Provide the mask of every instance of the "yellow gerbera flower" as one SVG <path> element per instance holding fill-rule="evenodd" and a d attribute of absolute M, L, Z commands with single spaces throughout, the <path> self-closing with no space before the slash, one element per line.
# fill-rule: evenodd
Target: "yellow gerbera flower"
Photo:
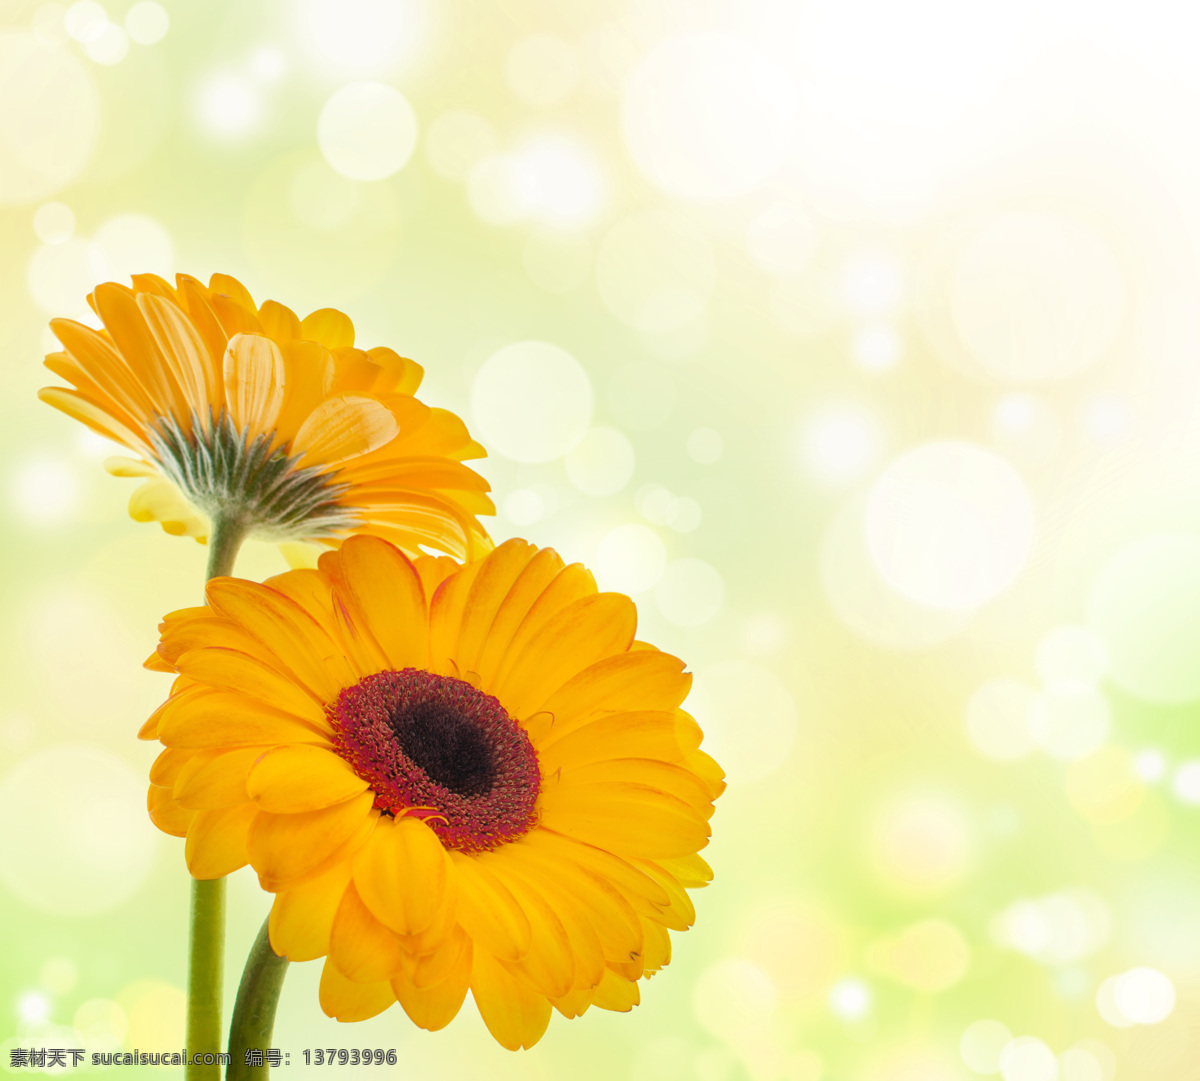
<path fill-rule="evenodd" d="M 508 1049 L 532 1046 L 546 1029 L 552 1006 L 572 1018 L 590 1007 L 627 1011 L 639 1001 L 638 980 L 659 970 L 671 957 L 669 930 L 685 930 L 695 917 L 687 892 L 712 877 L 698 851 L 707 843 L 713 801 L 724 788 L 722 770 L 699 747 L 702 732 L 681 706 L 692 682 L 681 661 L 635 639 L 636 610 L 625 595 L 598 592 L 589 571 L 516 539 L 469 565 L 423 555 L 414 561 L 374 537 L 353 537 L 312 570 L 295 570 L 258 584 L 227 577 L 209 582 L 206 605 L 169 614 L 151 667 L 179 673 L 171 694 L 139 734 L 166 745 L 151 772 L 150 815 L 163 831 L 185 837 L 188 868 L 198 878 L 222 877 L 249 862 L 274 898 L 269 925 L 273 951 L 296 961 L 326 956 L 319 995 L 326 1014 L 344 1021 L 371 1018 L 397 1000 L 416 1025 L 437 1030 L 455 1017 L 469 988 L 491 1034 Z"/>
<path fill-rule="evenodd" d="M 158 520 L 167 532 L 205 539 L 219 516 L 239 532 L 279 540 L 321 540 L 333 544 L 353 531 L 387 537 L 412 554 L 423 543 L 461 558 L 484 552 L 491 545 L 474 515 L 494 513 L 485 481 L 461 461 L 485 455 L 453 413 L 427 407 L 414 397 L 423 375 L 422 367 L 386 348 L 356 349 L 351 319 L 339 311 L 324 308 L 302 319 L 274 300 L 257 307 L 244 285 L 227 275 L 214 275 L 208 287 L 182 274 L 174 287 L 155 275 L 137 275 L 132 289 L 112 282 L 100 285 L 87 299 L 105 325 L 101 332 L 64 318 L 50 324 L 66 351 L 48 355 L 45 365 L 76 387 L 40 390 L 41 399 L 138 454 L 138 459 L 112 458 L 105 465 L 115 475 L 147 478 L 130 499 L 130 515 L 138 521 Z"/>

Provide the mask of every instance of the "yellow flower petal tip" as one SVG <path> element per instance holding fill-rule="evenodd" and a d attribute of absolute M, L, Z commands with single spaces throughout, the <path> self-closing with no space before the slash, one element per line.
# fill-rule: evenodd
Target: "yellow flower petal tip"
<path fill-rule="evenodd" d="M 272 947 L 295 961 L 325 957 L 320 1006 L 344 1022 L 372 1017 L 397 1001 L 414 1024 L 435 1031 L 455 1017 L 469 990 L 490 1033 L 507 1049 L 531 1047 L 545 1032 L 553 1008 L 568 1018 L 596 1008 L 625 1012 L 639 1003 L 639 982 L 670 962 L 672 937 L 696 919 L 688 891 L 706 885 L 712 874 L 701 856 L 723 773 L 702 750 L 698 724 L 681 707 L 692 682 L 681 661 L 635 639 L 636 611 L 628 597 L 598 592 L 590 574 L 548 550 L 514 539 L 468 565 L 424 555 L 414 559 L 379 538 L 356 536 L 321 557 L 318 569 L 295 569 L 259 584 L 224 577 L 209 584 L 207 605 L 172 613 L 164 622 L 155 662 L 184 676 L 143 732 L 166 746 L 154 768 L 150 803 L 154 820 L 164 831 L 184 836 L 192 874 L 215 875 L 249 862 L 275 899 L 269 923 Z"/>
<path fill-rule="evenodd" d="M 301 320 L 285 306 L 269 300 L 257 308 L 248 290 L 232 276 L 214 274 L 208 286 L 181 274 L 173 285 L 154 275 L 136 275 L 131 288 L 111 282 L 98 286 L 88 300 L 104 324 L 100 331 L 63 318 L 50 323 L 64 350 L 47 356 L 46 366 L 73 386 L 43 388 L 38 397 L 137 455 L 108 459 L 105 467 L 116 476 L 143 478 L 128 508 L 135 521 L 157 521 L 167 533 L 206 540 L 214 515 L 237 519 L 244 532 L 272 540 L 333 545 L 359 532 L 387 538 L 413 556 L 426 546 L 460 559 L 479 556 L 493 547 L 477 516 L 494 513 L 486 481 L 463 463 L 484 453 L 454 414 L 427 406 L 414 397 L 422 377 L 422 367 L 386 348 L 356 349 L 353 324 L 345 314 L 326 307 Z"/>

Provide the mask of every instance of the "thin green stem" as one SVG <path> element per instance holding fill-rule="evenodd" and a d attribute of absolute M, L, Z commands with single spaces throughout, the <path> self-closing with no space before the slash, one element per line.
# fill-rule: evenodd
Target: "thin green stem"
<path fill-rule="evenodd" d="M 190 1061 L 196 1053 L 217 1052 L 221 1049 L 226 892 L 225 878 L 210 880 L 192 879 L 189 928 L 186 1039 L 189 1061 L 185 1069 L 186 1081 L 219 1081 L 219 1066 L 194 1064 Z M 206 579 L 231 574 L 238 549 L 246 536 L 243 522 L 217 517 L 210 536 Z"/>
<path fill-rule="evenodd" d="M 266 1078 L 270 1072 L 265 1060 L 246 1053 L 270 1049 L 277 1004 L 289 963 L 287 959 L 275 954 L 269 940 L 269 919 L 264 922 L 248 957 L 239 988 L 229 1034 L 230 1062 L 226 1069 L 226 1081 L 246 1081 Z M 248 1061 L 252 1056 L 256 1064 L 252 1065 Z"/>

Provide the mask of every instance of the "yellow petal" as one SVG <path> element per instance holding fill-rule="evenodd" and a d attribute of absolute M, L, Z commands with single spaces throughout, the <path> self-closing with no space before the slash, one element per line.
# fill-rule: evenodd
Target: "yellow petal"
<path fill-rule="evenodd" d="M 390 979 L 401 969 L 403 952 L 398 936 L 375 918 L 362 902 L 352 881 L 345 890 L 334 918 L 330 937 L 329 956 L 342 974 L 357 982 L 370 982 Z"/>
<path fill-rule="evenodd" d="M 424 984 L 415 983 L 402 969 L 391 982 L 394 994 L 413 1023 L 430 1031 L 440 1030 L 456 1016 L 463 1003 L 470 981 L 473 964 L 473 944 L 470 937 L 460 931 L 448 940 L 446 950 L 451 958 L 440 980 Z"/>
<path fill-rule="evenodd" d="M 456 662 L 461 670 L 479 672 L 478 659 L 481 647 L 488 638 L 496 614 L 524 569 L 537 554 L 537 549 L 527 542 L 514 538 L 500 545 L 482 561 L 482 565 L 473 582 L 464 606 L 459 630 Z"/>
<path fill-rule="evenodd" d="M 641 912 L 651 914 L 670 903 L 670 895 L 657 879 L 634 864 L 602 848 L 575 840 L 543 827 L 529 833 L 523 840 L 522 845 L 553 859 L 577 864 L 591 874 L 613 884 Z"/>
<path fill-rule="evenodd" d="M 430 927 L 445 905 L 451 870 L 450 861 L 439 839 L 428 826 L 414 818 L 406 816 L 399 819 L 382 817 L 371 837 L 357 855 L 354 866 L 354 880 L 364 903 L 379 920 L 399 934 L 416 936 Z"/>
<path fill-rule="evenodd" d="M 245 431 L 251 440 L 261 433 L 273 432 L 283 402 L 285 387 L 285 368 L 279 347 L 267 336 L 239 332 L 231 338 L 224 358 L 223 373 L 225 400 L 229 414 L 239 431 Z"/>
<path fill-rule="evenodd" d="M 291 445 L 291 453 L 304 455 L 303 465 L 335 465 L 378 448 L 394 438 L 399 429 L 391 412 L 377 400 L 362 396 L 340 395 L 323 400 L 301 425 Z"/>
<path fill-rule="evenodd" d="M 499 686 L 513 666 L 525 655 L 532 639 L 539 634 L 548 622 L 570 605 L 598 594 L 594 578 L 581 564 L 572 564 L 562 569 L 536 599 L 512 635 L 503 654 L 497 661 L 493 682 Z"/>
<path fill-rule="evenodd" d="M 225 296 L 232 300 L 241 307 L 254 311 L 256 307 L 251 294 L 242 282 L 232 276 L 220 273 L 215 273 L 210 277 L 209 288 L 212 293 Z"/>
<path fill-rule="evenodd" d="M 676 709 L 683 701 L 691 687 L 692 675 L 683 671 L 684 663 L 674 656 L 658 651 L 639 651 L 608 657 L 583 670 L 555 692 L 540 708 L 556 716 L 555 731 L 561 736 L 582 722 L 600 714 L 646 710 L 663 711 Z"/>
<path fill-rule="evenodd" d="M 480 674 L 481 681 L 486 685 L 492 681 L 508 651 L 512 638 L 533 605 L 563 569 L 562 558 L 552 549 L 541 549 L 525 564 L 498 606 L 484 637 L 475 645 L 477 655 L 472 656 L 469 666 Z M 467 648 L 464 641 L 460 646 L 460 664 Z"/>
<path fill-rule="evenodd" d="M 566 769 L 619 758 L 648 758 L 677 763 L 699 746 L 702 736 L 699 727 L 689 715 L 680 710 L 624 712 L 601 717 L 572 729 L 565 725 L 552 728 L 537 748 L 543 772 L 549 773 L 561 766 Z"/>
<path fill-rule="evenodd" d="M 169 481 L 159 476 L 147 480 L 134 491 L 129 500 L 128 511 L 133 520 L 141 522 L 159 521 L 165 530 L 173 535 L 207 536 L 208 524 L 185 499 L 177 487 Z"/>
<path fill-rule="evenodd" d="M 278 814 L 295 814 L 322 809 L 343 801 L 367 789 L 368 782 L 357 776 L 346 761 L 331 751 L 312 745 L 299 744 L 275 747 L 262 754 L 250 770 L 246 780 L 246 791 L 261 810 Z"/>
<path fill-rule="evenodd" d="M 192 756 L 193 752 L 172 748 L 166 748 L 160 753 L 151 767 L 149 777 L 152 784 L 172 788 L 183 766 Z"/>
<path fill-rule="evenodd" d="M 368 350 L 368 354 L 380 368 L 380 372 L 372 389 L 381 392 L 388 392 L 414 395 L 419 388 L 424 372 L 423 367 L 411 359 L 402 357 L 389 348 L 383 347 L 376 347 Z"/>
<path fill-rule="evenodd" d="M 190 748 L 247 746 L 258 744 L 293 743 L 311 743 L 329 746 L 328 736 L 300 718 L 276 710 L 241 695 L 216 691 L 196 690 L 188 694 L 174 696 L 164 704 L 157 718 L 159 739 L 167 746 Z"/>
<path fill-rule="evenodd" d="M 378 813 L 372 810 L 374 794 L 368 791 L 341 803 L 321 810 L 297 814 L 274 814 L 260 812 L 251 829 L 249 840 L 250 860 L 267 890 L 273 888 L 269 883 L 281 884 L 296 879 L 314 870 L 358 836 L 364 823 L 378 817 Z"/>
<path fill-rule="evenodd" d="M 301 321 L 299 337 L 319 342 L 330 349 L 353 346 L 354 342 L 354 328 L 351 320 L 343 313 L 333 308 L 324 308 L 311 313 Z"/>
<path fill-rule="evenodd" d="M 667 928 L 656 921 L 642 918 L 644 942 L 643 954 L 644 960 L 644 976 L 651 976 L 667 965 L 671 958 L 671 941 Z"/>
<path fill-rule="evenodd" d="M 359 613 L 367 631 L 378 645 L 392 668 L 426 667 L 428 663 L 428 620 L 421 581 L 412 563 L 396 548 L 374 537 L 356 536 L 345 541 L 339 553 L 348 599 Z"/>
<path fill-rule="evenodd" d="M 522 980 L 514 976 L 502 963 L 482 949 L 475 948 L 470 985 L 473 997 L 486 1026 L 496 1040 L 508 1050 L 532 1047 L 542 1037 L 549 1022 L 551 1008 L 548 1000 Z"/>
<path fill-rule="evenodd" d="M 544 708 L 543 703 L 566 682 L 590 665 L 627 649 L 636 630 L 636 613 L 632 601 L 622 594 L 603 593 L 581 599 L 566 607 L 550 620 L 531 640 L 521 656 L 497 683 L 495 693 L 512 715 L 524 716 Z"/>
<path fill-rule="evenodd" d="M 289 673 L 308 690 L 315 701 L 325 703 L 335 700 L 341 688 L 356 681 L 339 646 L 316 618 L 293 598 L 270 586 L 232 578 L 217 578 L 208 582 L 205 589 L 209 603 L 217 613 L 238 623 L 277 657 L 282 670 Z"/>
<path fill-rule="evenodd" d="M 593 1003 L 599 1008 L 612 1011 L 627 1012 L 640 1003 L 640 992 L 637 982 L 624 979 L 609 969 L 600 985 L 593 991 Z"/>
<path fill-rule="evenodd" d="M 171 789 L 151 784 L 148 790 L 147 808 L 151 819 L 155 826 L 164 832 L 174 836 L 182 837 L 186 836 L 188 828 L 196 813 L 181 807 L 172 797 Z"/>
<path fill-rule="evenodd" d="M 706 845 L 710 832 L 707 822 L 680 800 L 639 784 L 611 781 L 543 789 L 538 801 L 546 828 L 621 855 L 636 857 L 676 856 L 693 853 Z"/>
<path fill-rule="evenodd" d="M 495 874 L 481 864 L 480 860 L 455 851 L 450 853 L 458 886 L 458 918 L 465 930 L 486 953 L 512 961 L 520 960 L 529 950 L 532 934 L 529 919 L 517 900 Z"/>
<path fill-rule="evenodd" d="M 472 585 L 482 566 L 482 561 L 465 565 L 461 570 L 442 581 L 430 599 L 430 651 L 431 669 L 439 674 L 459 676 L 457 663 L 458 637 L 463 613 Z"/>
<path fill-rule="evenodd" d="M 684 803 L 696 814 L 705 818 L 711 817 L 714 809 L 710 790 L 704 780 L 684 766 L 652 759 L 623 757 L 565 768 L 548 782 L 558 788 L 613 781 L 628 782 L 670 795 Z"/>
<path fill-rule="evenodd" d="M 511 967 L 540 992 L 550 998 L 557 998 L 569 992 L 575 981 L 576 964 L 570 939 L 562 921 L 540 891 L 530 886 L 523 877 L 505 873 L 506 864 L 500 859 L 492 865 L 498 877 L 512 894 L 526 914 L 531 926 L 531 941 L 529 951 Z"/>
<path fill-rule="evenodd" d="M 655 862 L 686 888 L 702 888 L 712 881 L 713 875 L 712 869 L 698 853 L 680 857 L 655 859 Z"/>
<path fill-rule="evenodd" d="M 199 811 L 189 826 L 185 851 L 185 857 L 189 872 L 196 879 L 215 879 L 229 874 L 248 863 L 247 836 L 251 824 L 258 812 L 252 803 L 232 807 Z"/>
<path fill-rule="evenodd" d="M 327 959 L 322 970 L 319 987 L 319 1003 L 326 1015 L 341 1022 L 363 1021 L 380 1014 L 397 1000 L 388 982 L 358 983 L 348 979 Z"/>
<path fill-rule="evenodd" d="M 142 437 L 116 420 L 99 404 L 79 392 L 59 387 L 47 387 L 38 391 L 39 399 L 79 421 L 102 436 L 124 445 L 147 456 L 152 456 L 152 451 Z"/>
<path fill-rule="evenodd" d="M 324 711 L 309 693 L 277 671 L 248 655 L 237 650 L 220 647 L 206 647 L 187 651 L 175 660 L 176 670 L 200 683 L 220 691 L 227 691 L 252 698 L 273 708 L 302 718 L 317 728 L 328 727 L 328 721 Z"/>
<path fill-rule="evenodd" d="M 229 750 L 225 748 L 188 752 L 191 756 L 175 780 L 173 794 L 181 805 L 190 809 L 203 810 L 231 807 L 249 802 L 246 784 L 247 774 L 256 760 L 267 748 L 263 746 L 253 746 Z"/>
<path fill-rule="evenodd" d="M 350 879 L 350 861 L 338 861 L 325 873 L 308 877 L 294 886 L 275 895 L 269 918 L 269 932 L 271 945 L 276 954 L 292 961 L 310 960 L 325 955 L 328 951 L 333 920 Z"/>
<path fill-rule="evenodd" d="M 637 866 L 655 879 L 667 892 L 670 898 L 670 903 L 662 908 L 660 916 L 656 917 L 659 922 L 672 929 L 680 931 L 690 928 L 695 921 L 695 908 L 684 887 L 662 866 L 655 861 L 638 859 L 634 861 Z"/>
<path fill-rule="evenodd" d="M 259 319 L 266 334 L 281 346 L 298 337 L 301 329 L 300 320 L 288 307 L 268 299 L 258 310 Z"/>

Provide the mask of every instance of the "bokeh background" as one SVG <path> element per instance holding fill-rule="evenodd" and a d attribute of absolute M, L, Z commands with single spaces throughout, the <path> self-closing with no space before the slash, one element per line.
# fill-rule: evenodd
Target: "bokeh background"
<path fill-rule="evenodd" d="M 370 1023 L 342 1027 L 319 1014 L 316 963 L 292 966 L 275 1037 L 303 1078 L 303 1047 L 397 1047 L 399 1078 L 615 1078 L 633 1081 L 1180 1081 L 1200 1068 L 1200 283 L 1195 255 L 1200 216 L 1200 23 L 1184 0 L 1030 0 L 969 4 L 948 0 L 218 0 L 51 3 L 0 0 L 0 488 L 4 558 L 0 655 L 0 1036 L 11 1046 L 167 1049 L 181 1045 L 186 886 L 180 842 L 154 832 L 143 812 L 150 748 L 132 737 L 167 685 L 139 668 L 162 614 L 199 598 L 204 549 L 125 517 L 131 486 L 100 469 L 111 448 L 36 401 L 51 315 L 90 318 L 83 297 L 96 282 L 141 271 L 236 274 L 260 300 L 348 311 L 364 345 L 388 344 L 426 366 L 425 400 L 459 411 L 492 453 L 482 466 L 498 497 L 494 533 L 548 543 L 638 600 L 642 636 L 687 659 L 697 675 L 691 707 L 729 776 L 707 852 L 717 879 L 697 896 L 698 921 L 632 1014 L 556 1019 L 536 1049 L 513 1056 L 494 1045 L 469 1003 L 447 1032 L 418 1032 L 396 1008 Z M 228 998 L 268 901 L 246 869 L 231 881 Z M 238 570 L 259 578 L 285 566 L 274 548 L 250 544 Z"/>

